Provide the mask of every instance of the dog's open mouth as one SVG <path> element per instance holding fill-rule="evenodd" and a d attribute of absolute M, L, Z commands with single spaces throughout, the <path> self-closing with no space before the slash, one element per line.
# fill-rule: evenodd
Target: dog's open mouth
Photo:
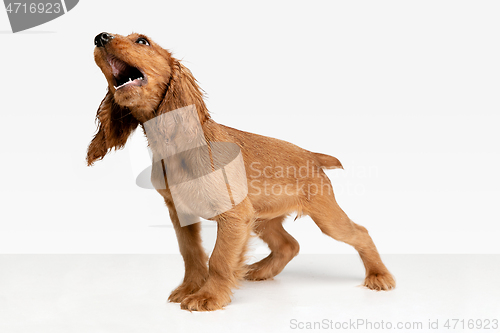
<path fill-rule="evenodd" d="M 117 90 L 129 86 L 141 86 L 147 83 L 147 78 L 138 68 L 131 66 L 125 62 L 113 56 L 109 56 L 108 61 L 112 69 L 112 73 L 114 78 L 114 88 Z"/>

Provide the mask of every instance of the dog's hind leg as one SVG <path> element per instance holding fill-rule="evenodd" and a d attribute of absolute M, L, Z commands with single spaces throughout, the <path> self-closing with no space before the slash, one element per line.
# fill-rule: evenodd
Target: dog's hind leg
<path fill-rule="evenodd" d="M 338 205 L 335 198 L 329 182 L 330 190 L 328 193 L 320 193 L 312 194 L 304 208 L 304 213 L 311 217 L 321 230 L 325 234 L 339 241 L 341 241 L 353 246 L 358 252 L 362 260 L 366 270 L 366 276 L 364 285 L 370 289 L 377 290 L 389 290 L 395 288 L 395 280 L 383 263 L 377 250 L 371 238 L 368 233 L 367 229 L 351 221 Z"/>
<path fill-rule="evenodd" d="M 253 230 L 267 244 L 271 250 L 271 253 L 265 258 L 260 261 L 248 266 L 248 270 L 245 279 L 250 280 L 265 280 L 274 277 L 282 271 L 289 261 L 293 259 L 299 252 L 299 243 L 284 229 L 282 224 L 286 216 L 284 215 L 273 219 L 267 220 L 256 220 Z"/>

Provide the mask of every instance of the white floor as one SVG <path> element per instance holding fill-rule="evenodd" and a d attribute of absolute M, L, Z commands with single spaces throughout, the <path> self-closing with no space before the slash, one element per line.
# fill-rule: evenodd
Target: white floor
<path fill-rule="evenodd" d="M 309 327 L 324 331 L 381 331 L 385 330 L 431 332 L 500 332 L 494 320 L 500 320 L 500 255 L 384 255 L 384 260 L 397 279 L 398 288 L 390 292 L 375 292 L 359 287 L 365 273 L 357 255 L 299 255 L 272 281 L 246 282 L 234 293 L 233 302 L 224 310 L 207 313 L 181 311 L 179 305 L 165 302 L 170 292 L 182 279 L 183 263 L 178 255 L 0 255 L 0 332 L 72 333 L 85 332 L 99 333 L 110 332 L 124 333 L 129 332 L 270 332 L 313 331 Z M 489 325 L 490 330 L 469 329 L 468 325 Z M 397 325 L 407 325 L 407 329 L 396 330 Z M 444 326 L 448 318 L 451 329 Z"/>

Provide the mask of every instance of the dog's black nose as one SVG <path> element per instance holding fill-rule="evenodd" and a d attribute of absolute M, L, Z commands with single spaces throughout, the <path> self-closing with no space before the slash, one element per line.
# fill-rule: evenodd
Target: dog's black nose
<path fill-rule="evenodd" d="M 105 32 L 102 32 L 95 37 L 94 42 L 97 47 L 102 47 L 104 46 L 114 38 L 115 37 Z"/>

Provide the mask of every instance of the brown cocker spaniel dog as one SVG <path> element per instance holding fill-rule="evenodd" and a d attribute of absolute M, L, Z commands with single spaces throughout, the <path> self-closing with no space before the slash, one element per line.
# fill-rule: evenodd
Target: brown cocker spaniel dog
<path fill-rule="evenodd" d="M 95 60 L 108 81 L 108 90 L 97 112 L 98 130 L 88 148 L 87 161 L 89 166 L 102 158 L 112 149 L 123 148 L 130 134 L 139 126 L 144 130 L 153 154 L 153 161 L 151 181 L 167 204 L 185 264 L 184 281 L 170 294 L 169 301 L 180 303 L 182 309 L 204 311 L 221 309 L 231 301 L 232 290 L 241 279 L 254 280 L 269 279 L 280 273 L 288 262 L 299 253 L 299 243 L 283 228 L 282 223 L 289 214 L 308 215 L 326 235 L 351 245 L 358 251 L 366 270 L 365 286 L 374 290 L 389 290 L 395 287 L 395 280 L 383 263 L 375 246 L 366 229 L 350 220 L 336 202 L 331 184 L 323 169 L 343 168 L 335 157 L 308 151 L 284 141 L 241 131 L 219 124 L 212 120 L 203 99 L 203 94 L 191 72 L 168 52 L 146 36 L 134 33 L 127 36 L 103 33 L 95 37 Z M 188 131 L 181 131 L 154 121 L 190 106 L 194 110 L 197 124 L 187 125 Z M 252 231 L 269 246 L 271 253 L 264 259 L 251 265 L 245 265 L 246 246 Z M 217 240 L 210 260 L 201 246 L 199 216 L 217 222 Z M 233 155 L 220 165 L 216 165 L 215 143 L 229 143 L 228 151 L 236 147 Z M 191 139 L 176 142 L 176 154 L 167 154 L 168 142 L 182 137 L 173 132 L 202 139 L 193 147 Z M 222 206 L 221 192 L 230 194 L 230 208 Z M 244 171 L 242 176 L 230 170 L 229 163 Z M 187 179 L 204 179 L 199 188 Z M 186 112 L 179 115 L 173 123 L 187 119 Z M 145 124 L 156 124 L 155 130 L 147 131 Z M 173 187 L 181 189 L 175 198 Z M 210 173 L 222 170 L 215 176 L 210 179 Z M 191 142 L 187 148 L 180 147 L 187 142 Z M 219 152 L 226 153 L 219 145 Z"/>

